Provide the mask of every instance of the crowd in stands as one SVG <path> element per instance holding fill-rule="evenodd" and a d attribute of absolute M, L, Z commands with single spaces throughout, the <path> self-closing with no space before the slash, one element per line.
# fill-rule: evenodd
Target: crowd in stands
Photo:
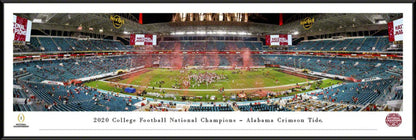
<path fill-rule="evenodd" d="M 140 47 L 136 47 L 129 45 L 125 45 L 121 42 L 112 40 L 104 39 L 82 39 L 67 37 L 51 37 L 46 36 L 42 37 L 41 36 L 37 37 L 31 37 L 30 44 L 26 45 L 14 46 L 14 52 L 47 52 L 70 51 L 90 51 L 129 50 L 138 49 L 136 50 L 176 51 L 174 50 L 181 51 L 230 51 L 247 50 L 258 51 L 263 50 L 262 42 L 258 41 L 196 41 L 161 41 L 159 45 L 155 46 Z"/>
<path fill-rule="evenodd" d="M 188 80 L 183 81 L 186 83 L 184 85 L 187 87 L 192 85 L 192 87 L 199 86 L 202 84 L 207 83 L 205 84 L 210 84 L 218 80 L 221 80 L 227 78 L 222 74 L 220 74 L 208 72 L 203 72 L 205 73 L 190 73 L 187 78 Z"/>
<path fill-rule="evenodd" d="M 396 90 L 394 95 L 392 99 L 393 100 L 403 100 L 403 89 L 398 89 L 400 90 Z"/>
<path fill-rule="evenodd" d="M 365 106 L 364 106 L 361 111 L 365 111 L 363 112 L 370 111 L 400 111 L 398 110 L 394 110 L 396 109 L 386 104 L 382 105 L 374 104 L 369 104 Z"/>
<path fill-rule="evenodd" d="M 329 102 L 318 100 L 313 100 L 308 98 L 304 98 L 300 96 L 297 97 L 299 98 L 294 98 L 289 100 L 283 101 L 280 102 L 280 106 L 285 106 L 283 107 L 287 110 L 296 111 L 329 111 L 333 112 L 338 111 L 359 111 L 362 107 L 362 106 L 350 104 L 344 104 L 333 102 Z"/>
<path fill-rule="evenodd" d="M 181 55 L 160 55 L 160 61 L 159 65 L 163 67 L 169 67 L 178 66 L 182 67 L 193 66 L 230 66 L 234 67 L 251 66 L 264 66 L 264 62 L 263 57 L 260 56 L 262 55 L 253 55 L 249 56 L 248 61 L 244 61 L 244 56 L 235 54 L 226 55 L 222 54 L 202 54 L 198 55 L 188 54 L 185 54 Z"/>
<path fill-rule="evenodd" d="M 365 36 L 367 37 L 357 38 L 336 39 L 326 40 L 321 40 L 303 41 L 298 44 L 298 45 L 291 47 L 289 47 L 289 50 L 295 50 L 304 51 L 308 50 L 319 51 L 386 51 L 386 50 L 389 46 L 389 44 L 388 37 L 380 36 Z"/>
<path fill-rule="evenodd" d="M 29 111 L 33 110 L 42 111 L 131 111 L 137 109 L 133 105 L 141 100 L 136 97 L 123 97 L 118 94 L 114 93 L 102 93 L 94 88 L 83 86 L 65 85 L 56 85 L 46 84 L 28 81 L 20 81 L 19 83 L 25 92 L 23 92 L 14 89 L 14 93 L 21 97 L 23 96 L 30 100 L 23 104 L 15 104 L 14 110 L 19 111 Z M 18 105 L 27 105 L 27 102 L 31 103 L 30 109 L 26 110 L 22 110 Z"/>
<path fill-rule="evenodd" d="M 349 77 L 353 77 L 357 79 L 371 78 L 372 77 L 389 78 L 392 74 L 385 71 L 397 69 L 403 69 L 403 61 L 388 60 L 366 59 L 341 58 L 339 57 L 324 57 L 306 56 L 284 55 L 268 55 L 264 56 L 266 61 L 270 61 L 272 64 L 276 64 L 291 67 L 306 69 L 313 71 L 331 74 L 344 76 Z"/>
<path fill-rule="evenodd" d="M 113 72 L 120 69 L 127 69 L 137 67 L 144 65 L 143 57 L 139 56 L 106 57 L 94 57 L 73 59 L 57 60 L 49 60 L 26 62 L 14 63 L 14 71 L 17 72 L 21 71 L 30 73 L 31 75 L 28 80 L 32 81 L 36 81 L 40 82 L 39 80 L 64 81 L 97 75 L 107 73 Z"/>
<path fill-rule="evenodd" d="M 358 111 L 364 107 L 363 105 L 346 104 L 334 102 L 330 102 L 318 100 L 314 100 L 310 99 L 308 95 L 304 93 L 304 96 L 300 95 L 287 98 L 277 98 L 264 100 L 237 102 L 185 102 L 175 101 L 167 103 L 166 101 L 158 101 L 147 103 L 142 102 L 139 108 L 143 111 L 170 111 L 209 112 L 221 112 L 237 111 L 248 112 L 269 111 L 273 112 L 280 111 Z"/>
<path fill-rule="evenodd" d="M 162 41 L 161 40 L 160 45 L 156 46 L 153 50 L 175 51 L 175 50 L 188 51 L 233 51 L 242 50 L 246 49 L 256 51 L 263 50 L 262 42 L 258 41 Z"/>
<path fill-rule="evenodd" d="M 252 102 L 242 101 L 247 104 L 190 105 L 183 111 L 359 111 L 363 105 L 372 104 L 388 89 L 392 87 L 392 83 L 397 82 L 397 78 L 391 77 L 400 77 L 403 72 L 403 62 L 394 60 L 359 59 L 351 58 L 281 55 L 254 55 L 246 56 L 238 54 L 188 54 L 172 55 L 154 54 L 150 55 L 116 56 L 110 57 L 85 57 L 73 59 L 47 60 L 13 63 L 13 84 L 22 86 L 22 90 L 17 88 L 13 90 L 13 97 L 20 100 L 13 107 L 15 111 L 29 111 L 33 110 L 54 111 L 132 111 L 138 109 L 133 105 L 143 100 L 138 98 L 123 96 L 113 93 L 102 93 L 94 88 L 84 86 L 66 85 L 54 85 L 39 83 L 44 80 L 59 81 L 65 81 L 108 73 L 121 69 L 129 69 L 151 63 L 157 59 L 160 67 L 215 66 L 264 66 L 265 61 L 279 65 L 304 69 L 319 72 L 361 79 L 377 77 L 383 79 L 374 81 L 351 83 L 344 83 L 309 95 L 318 97 L 316 101 L 308 98 L 298 97 L 284 101 Z M 45 37 L 31 37 L 31 45 L 21 46 L 15 50 L 25 52 L 82 51 L 125 50 L 131 50 L 134 46 L 127 46 L 117 41 L 107 40 L 80 40 L 73 38 Z M 296 50 L 370 51 L 383 51 L 388 44 L 387 37 L 367 37 L 361 38 L 338 40 L 306 41 L 297 46 L 289 49 Z M 163 41 L 152 50 L 185 51 L 234 51 L 247 49 L 252 50 L 262 50 L 262 43 L 253 41 L 237 42 L 215 41 Z M 196 86 L 195 84 L 211 83 L 226 78 L 222 75 L 213 73 L 200 73 L 198 74 L 189 74 L 187 82 L 182 84 L 189 86 Z M 177 107 L 176 103 L 163 103 L 155 105 L 143 103 L 149 111 L 164 111 Z M 390 90 L 395 93 L 390 100 L 403 100 L 403 89 Z M 377 106 L 370 108 L 366 111 L 380 110 Z"/>
<path fill-rule="evenodd" d="M 310 94 L 316 96 L 321 100 L 324 100 L 330 102 L 335 102 L 353 104 L 357 104 L 364 105 L 370 103 L 375 103 L 376 99 L 384 94 L 386 94 L 384 91 L 389 88 L 390 88 L 394 85 L 391 84 L 398 81 L 393 78 L 389 79 L 387 79 L 372 81 L 365 82 L 349 83 L 345 83 L 341 85 L 334 88 L 330 87 L 326 88 L 319 92 L 315 92 Z"/>
<path fill-rule="evenodd" d="M 240 102 L 228 103 L 224 105 L 215 105 L 215 103 L 208 105 L 202 105 L 202 102 L 199 106 L 197 105 L 191 105 L 188 111 L 242 111 L 246 112 L 261 111 L 356 111 L 360 110 L 363 106 L 362 105 L 344 104 L 333 102 L 329 102 L 317 100 L 313 100 L 307 97 L 306 93 L 305 96 L 300 95 L 295 97 L 283 99 L 282 98 L 278 98 L 274 100 L 269 100 L 271 99 L 256 101 Z"/>
<path fill-rule="evenodd" d="M 118 41 L 103 39 L 97 40 L 99 39 L 82 39 L 67 37 L 49 37 L 43 36 L 45 37 L 31 37 L 30 42 L 30 44 L 26 45 L 14 46 L 14 51 L 17 52 L 52 52 L 75 51 L 94 51 L 125 50 L 129 50 L 133 49 L 133 46 L 125 45 L 122 43 Z"/>
<path fill-rule="evenodd" d="M 134 47 L 130 45 L 125 45 L 121 42 L 107 39 L 83 39 L 68 37 L 38 36 L 31 37 L 30 44 L 26 45 L 18 45 L 14 46 L 14 52 L 45 52 L 68 51 L 86 51 L 131 50 L 135 49 L 142 50 L 171 51 L 239 51 L 243 50 L 260 51 L 267 49 L 269 47 L 263 45 L 264 43 L 260 41 L 223 41 L 219 40 L 213 41 L 191 41 L 187 40 L 169 41 L 160 41 L 158 46 L 138 47 Z M 318 51 L 385 51 L 389 46 L 388 37 L 382 36 L 367 36 L 363 37 L 350 38 L 336 39 L 326 39 L 303 41 L 294 46 L 289 46 L 288 50 L 301 51 L 305 51 L 309 50 Z"/>
<path fill-rule="evenodd" d="M 188 111 L 201 112 L 207 112 L 205 111 L 211 112 L 226 111 L 234 111 L 232 107 L 227 104 L 226 106 L 220 106 L 222 105 L 215 106 L 217 105 L 209 106 L 190 106 L 190 107 Z"/>
<path fill-rule="evenodd" d="M 361 109 L 366 105 L 371 104 L 382 94 L 385 89 L 389 88 L 394 83 L 393 79 L 354 83 L 342 83 L 337 86 L 325 88 L 320 91 L 315 91 L 308 93 L 304 93 L 293 96 L 274 98 L 269 97 L 265 99 L 253 101 L 246 101 L 230 103 L 231 101 L 215 103 L 195 103 L 176 101 L 169 102 L 161 101 L 152 103 L 144 102 L 145 98 L 134 97 L 130 96 L 120 96 L 120 94 L 111 92 L 104 93 L 92 87 L 69 85 L 54 85 L 28 81 L 19 81 L 18 85 L 21 85 L 21 89 L 14 89 L 13 94 L 14 98 L 26 99 L 25 103 L 14 104 L 14 111 L 30 111 L 34 110 L 51 111 L 131 111 L 135 110 L 150 111 L 195 111 L 202 112 L 233 111 L 357 111 Z M 365 111 L 380 111 L 384 106 L 367 110 Z M 313 99 L 316 95 L 317 99 Z"/>

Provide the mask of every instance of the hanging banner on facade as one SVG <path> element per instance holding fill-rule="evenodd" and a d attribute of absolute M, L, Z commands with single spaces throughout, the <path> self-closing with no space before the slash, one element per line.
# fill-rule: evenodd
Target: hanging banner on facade
<path fill-rule="evenodd" d="M 397 41 L 402 41 L 403 39 L 403 19 L 398 19 L 388 23 L 389 40 L 390 42 Z"/>
<path fill-rule="evenodd" d="M 130 37 L 130 45 L 157 45 L 157 35 L 145 34 L 131 34 Z"/>
<path fill-rule="evenodd" d="M 14 39 L 16 41 L 25 41 L 30 42 L 30 38 L 32 22 L 31 21 L 21 17 L 14 15 L 13 19 L 13 23 Z"/>

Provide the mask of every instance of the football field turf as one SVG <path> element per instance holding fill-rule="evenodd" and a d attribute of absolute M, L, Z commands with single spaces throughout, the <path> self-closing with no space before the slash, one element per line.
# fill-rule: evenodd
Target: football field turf
<path fill-rule="evenodd" d="M 216 89 L 224 87 L 226 89 L 238 89 L 245 88 L 266 87 L 283 85 L 299 83 L 308 81 L 307 79 L 287 74 L 280 72 L 275 68 L 266 68 L 264 69 L 258 69 L 250 71 L 236 70 L 186 70 L 182 70 L 159 69 L 151 69 L 148 72 L 119 81 L 117 82 L 135 85 L 154 87 L 171 88 L 176 85 L 182 84 L 184 79 L 188 79 L 187 76 L 192 73 L 215 73 L 219 75 L 223 75 L 227 78 L 219 80 L 207 85 L 203 84 L 198 85 L 194 82 L 190 82 L 192 86 L 187 87 L 189 89 Z M 163 81 L 163 84 L 159 84 L 157 83 Z M 185 87 L 180 85 L 180 88 L 187 88 Z"/>
<path fill-rule="evenodd" d="M 205 97 L 207 94 L 209 97 L 214 96 L 220 97 L 222 95 L 217 91 L 192 91 L 182 90 L 178 91 L 170 90 L 166 90 L 166 93 L 172 94 L 176 94 L 175 95 L 178 100 L 181 96 L 201 96 Z M 135 94 L 122 92 L 125 91 L 121 88 L 114 87 L 113 84 L 111 84 L 105 81 L 95 80 L 97 81 L 92 81 L 84 84 L 87 86 L 114 92 L 119 93 L 131 95 L 137 95 Z M 319 85 L 320 88 L 324 88 L 338 83 L 342 83 L 342 81 L 330 79 L 324 79 L 322 84 Z M 279 87 L 277 88 L 267 89 L 267 91 L 270 91 L 275 92 L 287 90 L 291 88 L 292 87 L 285 87 L 283 88 Z M 316 83 L 312 83 L 312 88 L 308 90 L 304 91 L 297 92 L 293 92 L 285 96 L 295 95 L 293 94 L 309 91 L 314 90 L 317 85 Z M 235 94 L 241 91 L 225 91 L 223 95 L 230 96 L 230 94 Z M 152 88 L 147 88 L 146 91 L 151 92 L 157 92 L 162 93 L 157 89 L 153 90 Z M 146 97 L 161 99 L 162 98 L 158 97 L 145 95 L 143 96 Z M 211 101 L 213 100 L 208 100 L 204 98 L 205 99 L 199 100 L 194 100 L 197 101 Z M 218 99 L 214 101 L 223 101 L 221 100 L 223 99 L 219 98 Z M 143 88 L 138 88 L 139 91 L 144 90 Z M 164 98 L 172 100 L 174 98 Z M 278 97 L 282 97 L 286 95 L 281 95 Z M 251 94 L 251 91 L 246 92 Z"/>

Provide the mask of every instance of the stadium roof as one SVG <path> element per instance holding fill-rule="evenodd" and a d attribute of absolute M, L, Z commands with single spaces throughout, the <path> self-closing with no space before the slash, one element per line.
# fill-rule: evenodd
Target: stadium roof
<path fill-rule="evenodd" d="M 382 30 L 387 28 L 386 24 L 390 21 L 401 17 L 403 14 L 379 14 L 375 13 L 363 14 L 294 14 L 283 13 L 283 25 L 279 27 L 279 14 L 249 14 L 249 20 L 247 23 L 243 22 L 238 23 L 236 22 L 192 22 L 174 23 L 170 22 L 173 14 L 143 14 L 143 24 L 138 24 L 138 14 L 130 13 L 42 13 L 22 13 L 17 15 L 33 21 L 33 29 L 38 30 L 78 31 L 79 26 L 83 27 L 82 32 L 108 35 L 124 37 L 131 33 L 151 33 L 166 34 L 178 31 L 195 30 L 203 29 L 206 30 L 242 30 L 256 34 L 298 34 L 298 36 L 308 35 L 309 36 L 313 35 L 326 34 L 341 32 L 348 32 L 372 30 Z M 113 22 L 109 17 L 113 15 L 119 15 L 126 22 L 118 29 L 114 27 Z M 315 19 L 311 29 L 305 30 L 299 22 L 308 17 Z"/>

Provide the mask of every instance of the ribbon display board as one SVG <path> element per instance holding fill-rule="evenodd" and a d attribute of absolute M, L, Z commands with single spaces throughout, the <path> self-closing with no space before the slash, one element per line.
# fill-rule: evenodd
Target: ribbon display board
<path fill-rule="evenodd" d="M 266 45 L 292 45 L 292 35 L 282 34 L 278 35 L 266 35 Z"/>
<path fill-rule="evenodd" d="M 157 45 L 157 35 L 145 34 L 131 34 L 130 37 L 130 45 Z"/>

